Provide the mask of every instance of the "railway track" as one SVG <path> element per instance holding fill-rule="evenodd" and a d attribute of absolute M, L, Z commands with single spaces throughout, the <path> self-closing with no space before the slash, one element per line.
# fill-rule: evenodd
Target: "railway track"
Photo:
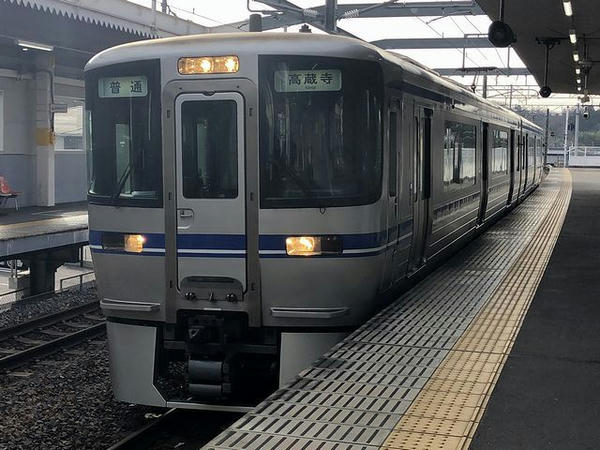
<path fill-rule="evenodd" d="M 86 340 L 103 334 L 106 328 L 105 321 L 101 314 L 98 301 L 94 301 L 77 307 L 39 317 L 13 326 L 0 329 L 0 371 L 9 371 L 17 368 L 25 364 L 34 358 L 38 358 L 78 344 Z"/>
<path fill-rule="evenodd" d="M 233 422 L 241 417 L 242 413 L 236 412 L 198 411 L 172 408 L 164 412 L 161 416 L 112 445 L 108 450 L 158 449 L 169 448 L 178 448 L 183 450 L 200 448 L 216 436 Z"/>

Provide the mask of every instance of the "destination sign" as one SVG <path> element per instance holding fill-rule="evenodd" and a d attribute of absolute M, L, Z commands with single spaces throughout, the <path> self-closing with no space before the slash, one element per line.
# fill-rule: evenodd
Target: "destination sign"
<path fill-rule="evenodd" d="M 341 70 L 335 69 L 327 69 L 323 70 L 303 70 L 275 71 L 274 78 L 274 83 L 276 92 L 295 92 L 324 91 L 337 91 L 341 90 L 342 84 L 342 77 Z"/>
<path fill-rule="evenodd" d="M 100 78 L 98 81 L 98 93 L 100 98 L 111 98 L 134 97 L 145 97 L 148 92 L 146 76 L 140 75 L 141 76 L 123 77 L 118 77 Z"/>

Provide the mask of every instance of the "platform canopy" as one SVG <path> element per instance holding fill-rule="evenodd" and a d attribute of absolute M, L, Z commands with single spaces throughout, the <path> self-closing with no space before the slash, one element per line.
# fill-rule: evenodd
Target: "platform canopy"
<path fill-rule="evenodd" d="M 0 0 L 0 67 L 27 72 L 29 59 L 32 65 L 36 57 L 45 49 L 53 56 L 55 63 L 55 73 L 63 77 L 81 78 L 83 65 L 97 52 L 116 45 L 137 40 L 180 35 L 206 33 L 209 29 L 202 25 L 132 3 L 125 0 L 77 0 L 76 2 L 67 0 Z M 27 56 L 22 50 L 30 50 Z"/>
<path fill-rule="evenodd" d="M 598 0 L 571 0 L 567 2 L 560 0 L 505 0 L 505 22 L 509 24 L 515 33 L 518 41 L 512 46 L 540 85 L 544 85 L 545 59 L 545 47 L 542 41 L 553 40 L 557 43 L 549 52 L 549 63 L 548 84 L 555 93 L 581 94 L 585 89 L 586 73 L 589 69 L 587 80 L 587 88 L 590 94 L 600 94 L 600 17 Z M 476 0 L 484 12 L 495 21 L 499 15 L 499 0 Z M 572 11 L 572 16 L 566 16 L 565 3 L 569 4 Z M 570 38 L 573 29 L 577 38 L 576 44 L 572 44 Z M 578 91 L 577 78 L 581 78 L 582 92 Z M 574 60 L 574 51 L 578 53 L 579 63 Z M 576 72 L 578 66 L 581 72 L 579 76 Z"/>

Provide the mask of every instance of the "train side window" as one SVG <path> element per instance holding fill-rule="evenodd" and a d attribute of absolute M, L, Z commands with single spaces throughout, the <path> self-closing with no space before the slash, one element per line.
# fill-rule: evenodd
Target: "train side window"
<path fill-rule="evenodd" d="M 520 171 L 520 158 L 521 144 L 520 137 L 519 135 L 515 133 L 515 137 L 514 141 L 516 144 L 515 153 L 514 157 L 516 162 L 515 167 L 516 171 Z"/>
<path fill-rule="evenodd" d="M 445 121 L 444 149 L 443 176 L 443 183 L 446 191 L 457 189 L 474 185 L 476 181 L 476 138 L 477 130 L 475 126 L 458 122 Z"/>
<path fill-rule="evenodd" d="M 527 155 L 529 150 L 527 146 L 527 136 L 522 136 L 522 143 L 523 141 L 522 147 L 523 151 L 522 152 L 522 158 L 521 167 L 526 168 L 527 166 Z"/>
<path fill-rule="evenodd" d="M 237 103 L 232 100 L 211 100 L 209 101 L 186 101 L 181 105 L 182 141 L 183 193 L 185 198 L 234 198 L 238 196 L 237 137 Z"/>
<path fill-rule="evenodd" d="M 388 189 L 390 197 L 395 197 L 397 194 L 397 161 L 398 147 L 397 143 L 398 137 L 398 113 L 394 111 L 395 112 L 390 112 L 389 137 L 389 184 Z"/>
<path fill-rule="evenodd" d="M 497 130 L 493 130 L 492 135 L 492 147 L 490 156 L 492 164 L 492 173 L 497 174 L 508 174 L 508 133 L 505 131 Z"/>
<path fill-rule="evenodd" d="M 527 162 L 529 167 L 530 167 L 534 166 L 535 162 L 536 143 L 534 138 L 533 137 L 529 137 L 528 139 L 529 143 L 528 148 L 529 148 L 528 153 L 528 157 Z"/>

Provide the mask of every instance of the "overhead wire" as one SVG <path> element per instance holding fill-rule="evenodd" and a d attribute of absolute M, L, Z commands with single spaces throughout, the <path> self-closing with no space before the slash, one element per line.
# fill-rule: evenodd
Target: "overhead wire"
<path fill-rule="evenodd" d="M 222 26 L 231 26 L 232 29 L 237 29 L 229 24 L 196 12 L 195 8 L 190 9 L 175 5 L 173 5 L 173 2 L 169 2 L 168 7 L 171 13 L 176 16 L 174 10 L 197 17 L 201 19 L 209 21 Z M 418 20 L 434 32 L 439 37 L 443 39 L 444 35 L 431 25 L 430 22 L 424 20 L 422 17 L 417 15 L 411 11 L 412 16 Z M 467 50 L 454 47 L 448 47 L 448 49 L 454 49 L 462 55 L 465 51 L 465 59 L 468 60 L 477 67 L 481 67 L 481 64 L 468 55 Z M 440 16 L 441 19 L 445 18 L 449 18 L 464 36 L 466 34 L 460 25 L 453 16 L 448 15 L 446 16 Z M 478 33 L 481 33 L 478 27 L 465 15 L 463 16 Z M 489 60 L 482 50 L 483 49 L 476 48 L 477 52 L 486 60 Z M 497 54 L 501 63 L 504 63 L 498 49 L 494 48 Z M 388 0 L 382 3 L 395 3 L 399 0 Z M 500 69 L 498 70 L 505 76 L 509 76 Z M 406 6 L 406 2 L 402 3 Z"/>
<path fill-rule="evenodd" d="M 233 29 L 237 29 L 229 23 L 225 23 L 202 14 L 197 13 L 195 8 L 191 9 L 192 10 L 178 6 L 173 6 L 172 1 L 167 4 L 168 9 L 170 10 L 173 15 L 177 17 L 173 10 L 179 11 L 179 12 L 188 14 L 202 19 L 207 20 L 221 26 L 228 26 Z"/>
<path fill-rule="evenodd" d="M 460 32 L 463 36 L 467 36 L 467 35 L 462 28 L 452 16 L 445 16 L 447 17 L 454 23 L 459 30 Z M 480 48 L 478 48 L 476 49 L 485 60 L 488 60 L 487 56 L 486 56 Z M 477 30 L 478 32 L 480 31 L 478 30 Z M 466 52 L 466 47 L 465 50 Z"/>
<path fill-rule="evenodd" d="M 438 35 L 438 37 L 442 38 L 443 40 L 444 36 L 444 35 L 437 30 L 431 25 L 424 20 L 421 16 L 418 16 L 411 11 L 411 14 L 421 22 L 424 24 Z M 465 58 L 472 62 L 475 66 L 480 67 L 481 67 L 479 64 L 470 57 L 469 57 L 467 53 L 465 51 Z M 462 55 L 462 51 L 460 49 L 453 47 L 448 47 L 449 49 L 453 49 L 457 51 Z"/>

